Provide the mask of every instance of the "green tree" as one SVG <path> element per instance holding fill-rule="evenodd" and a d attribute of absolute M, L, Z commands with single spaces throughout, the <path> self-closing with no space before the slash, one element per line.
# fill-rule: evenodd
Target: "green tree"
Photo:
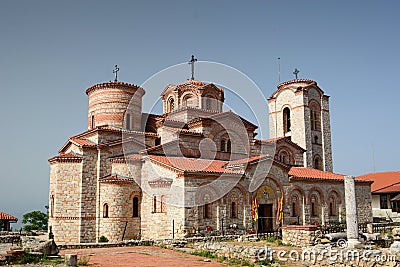
<path fill-rule="evenodd" d="M 26 225 L 22 228 L 26 231 L 37 230 L 47 230 L 48 221 L 48 217 L 47 214 L 40 211 L 33 211 L 23 215 L 22 223 Z"/>

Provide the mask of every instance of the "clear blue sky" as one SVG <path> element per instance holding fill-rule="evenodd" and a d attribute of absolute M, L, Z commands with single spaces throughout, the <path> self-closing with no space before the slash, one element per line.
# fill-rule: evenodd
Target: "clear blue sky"
<path fill-rule="evenodd" d="M 48 201 L 49 166 L 47 158 L 54 156 L 69 136 L 85 131 L 87 124 L 87 97 L 83 91 L 91 85 L 113 79 L 112 70 L 115 63 L 121 67 L 120 80 L 140 85 L 153 74 L 169 66 L 187 61 L 192 53 L 200 60 L 220 62 L 236 68 L 252 78 L 267 97 L 275 90 L 277 81 L 277 57 L 281 57 L 281 80 L 292 80 L 294 67 L 300 70 L 299 77 L 316 80 L 320 86 L 331 98 L 331 122 L 335 172 L 356 175 L 376 171 L 399 170 L 399 156 L 400 146 L 397 140 L 400 129 L 398 111 L 400 92 L 398 80 L 400 69 L 400 32 L 399 1 L 259 1 L 146 1 L 3 1 L 0 8 L 0 68 L 1 86 L 0 109 L 2 115 L 0 136 L 1 154 L 0 210 L 13 214 L 21 218 L 21 214 L 44 207 Z"/>

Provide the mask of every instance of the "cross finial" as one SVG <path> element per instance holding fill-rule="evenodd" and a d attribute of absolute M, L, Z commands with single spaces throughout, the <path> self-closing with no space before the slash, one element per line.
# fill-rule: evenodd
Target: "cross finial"
<path fill-rule="evenodd" d="M 116 64 L 115 67 L 113 71 L 114 74 L 115 72 L 115 80 L 113 81 L 117 82 L 119 68 Z"/>
<path fill-rule="evenodd" d="M 197 60 L 194 56 L 194 55 L 191 56 L 191 60 L 187 63 L 191 65 L 191 80 L 194 80 L 194 67 L 195 63 Z"/>
<path fill-rule="evenodd" d="M 295 76 L 296 81 L 298 78 L 298 73 L 300 72 L 296 67 L 293 73 Z"/>

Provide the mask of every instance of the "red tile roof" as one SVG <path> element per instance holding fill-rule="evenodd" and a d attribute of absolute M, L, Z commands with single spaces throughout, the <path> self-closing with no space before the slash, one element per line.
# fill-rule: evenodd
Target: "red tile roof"
<path fill-rule="evenodd" d="M 132 178 L 128 177 L 124 177 L 114 174 L 116 175 L 108 175 L 99 179 L 99 182 L 118 183 L 119 181 L 119 183 L 123 182 L 124 183 L 128 182 L 132 182 L 135 180 Z"/>
<path fill-rule="evenodd" d="M 0 220 L 13 221 L 18 221 L 18 218 L 15 217 L 11 215 L 0 211 Z"/>
<path fill-rule="evenodd" d="M 393 184 L 395 185 L 391 185 L 387 187 L 384 187 L 384 188 L 373 191 L 373 193 L 396 193 L 400 192 L 400 184 Z"/>
<path fill-rule="evenodd" d="M 79 146 L 83 146 L 94 147 L 96 146 L 96 144 L 88 140 L 83 138 L 71 137 L 70 136 L 71 141 L 79 145 Z"/>
<path fill-rule="evenodd" d="M 383 193 L 390 192 L 396 192 L 392 190 L 399 189 L 398 192 L 400 192 L 400 187 L 397 187 L 397 184 L 400 184 L 400 171 L 395 171 L 393 172 L 382 172 L 372 173 L 363 175 L 356 177 L 358 178 L 356 179 L 373 181 L 373 184 L 371 186 L 371 192 Z"/>
<path fill-rule="evenodd" d="M 227 166 L 231 166 L 238 165 L 246 164 L 250 163 L 257 162 L 262 159 L 270 157 L 269 155 L 261 155 L 257 156 L 254 156 L 249 158 L 245 158 L 237 160 L 232 161 L 227 164 Z"/>
<path fill-rule="evenodd" d="M 82 158 L 82 156 L 71 153 L 60 153 L 60 154 L 54 157 L 48 159 L 48 161 L 51 161 L 49 162 L 56 160 L 81 160 Z"/>
<path fill-rule="evenodd" d="M 319 170 L 310 168 L 294 167 L 292 167 L 289 172 L 288 175 L 297 178 L 313 179 L 332 180 L 344 180 L 344 175 Z"/>
<path fill-rule="evenodd" d="M 243 173 L 241 171 L 226 169 L 227 161 L 213 160 L 200 159 L 196 158 L 174 157 L 158 156 L 152 155 L 147 156 L 153 161 L 157 162 L 162 165 L 175 169 L 182 172 L 193 172 L 216 173 L 241 174 Z"/>
<path fill-rule="evenodd" d="M 297 144 L 292 141 L 291 140 L 290 138 L 286 137 L 276 137 L 278 138 L 273 138 L 264 140 L 256 139 L 255 140 L 256 143 L 272 143 L 285 142 L 290 144 L 295 147 L 299 149 L 299 150 L 306 151 L 306 150 Z"/>
<path fill-rule="evenodd" d="M 148 181 L 149 184 L 154 185 L 170 185 L 173 181 L 172 179 L 164 178 L 159 178 L 152 180 Z"/>

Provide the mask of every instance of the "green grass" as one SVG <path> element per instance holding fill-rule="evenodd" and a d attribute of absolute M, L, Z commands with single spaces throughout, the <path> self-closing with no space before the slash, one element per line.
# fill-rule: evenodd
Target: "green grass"
<path fill-rule="evenodd" d="M 212 251 L 205 250 L 201 250 L 203 251 L 195 251 L 190 254 L 194 255 L 204 257 L 212 259 L 216 259 L 218 258 L 216 254 L 211 252 Z"/>
<path fill-rule="evenodd" d="M 78 261 L 78 266 L 87 266 L 89 262 L 90 258 L 89 256 L 84 255 L 80 257 Z"/>

